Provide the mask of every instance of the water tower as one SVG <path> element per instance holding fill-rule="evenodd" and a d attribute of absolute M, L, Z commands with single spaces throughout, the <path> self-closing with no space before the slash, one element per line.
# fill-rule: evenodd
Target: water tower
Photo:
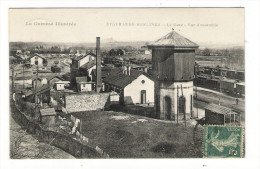
<path fill-rule="evenodd" d="M 148 44 L 149 49 L 152 49 L 152 63 L 153 75 L 155 83 L 154 93 L 155 101 L 155 113 L 156 118 L 168 120 L 176 120 L 178 116 L 178 120 L 183 120 L 185 116 L 187 120 L 190 117 L 195 117 L 193 110 L 193 85 L 194 75 L 195 55 L 195 51 L 198 47 L 197 44 L 182 36 L 173 30 L 171 32 L 149 45 Z"/>

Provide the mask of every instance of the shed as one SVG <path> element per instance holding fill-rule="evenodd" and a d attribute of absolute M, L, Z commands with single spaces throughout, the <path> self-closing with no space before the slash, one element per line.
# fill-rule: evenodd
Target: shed
<path fill-rule="evenodd" d="M 205 120 L 206 124 L 219 125 L 224 125 L 228 123 L 231 124 L 240 124 L 240 114 L 237 113 L 231 109 L 223 106 L 212 103 L 209 103 L 205 108 Z"/>
<path fill-rule="evenodd" d="M 54 108 L 48 108 L 46 109 L 42 109 L 40 110 L 41 120 L 42 123 L 48 126 L 52 126 L 55 125 L 55 121 L 56 113 Z"/>

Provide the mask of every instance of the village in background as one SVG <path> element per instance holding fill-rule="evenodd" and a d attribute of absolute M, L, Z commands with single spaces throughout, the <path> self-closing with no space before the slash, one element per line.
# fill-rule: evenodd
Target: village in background
<path fill-rule="evenodd" d="M 11 123 L 10 130 L 11 134 L 10 143 L 10 158 L 14 159 L 21 158 L 203 158 L 202 146 L 203 124 L 245 126 L 245 88 L 244 47 L 235 46 L 231 47 L 205 47 L 195 43 L 173 30 L 155 42 L 144 41 L 132 42 L 120 42 L 109 39 L 97 38 L 95 43 L 58 43 L 36 42 L 10 42 L 10 119 Z"/>

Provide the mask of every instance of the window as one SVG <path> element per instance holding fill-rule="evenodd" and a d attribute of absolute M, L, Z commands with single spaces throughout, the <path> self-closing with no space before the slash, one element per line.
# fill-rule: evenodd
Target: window
<path fill-rule="evenodd" d="M 145 82 L 145 80 L 142 80 L 141 83 L 144 84 Z"/>
<path fill-rule="evenodd" d="M 83 87 L 85 87 L 85 84 L 83 84 Z"/>

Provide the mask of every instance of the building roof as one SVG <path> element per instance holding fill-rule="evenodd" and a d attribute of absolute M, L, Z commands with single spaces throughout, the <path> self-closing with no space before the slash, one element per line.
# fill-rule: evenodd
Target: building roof
<path fill-rule="evenodd" d="M 88 77 L 84 76 L 85 77 L 76 77 L 76 83 L 88 82 Z"/>
<path fill-rule="evenodd" d="M 95 66 L 96 64 L 96 59 L 92 60 L 86 63 L 79 68 L 87 69 L 87 70 Z"/>
<path fill-rule="evenodd" d="M 62 80 L 65 80 L 63 78 L 57 75 L 54 75 L 47 77 L 47 79 L 48 82 L 51 80 L 55 78 Z"/>
<path fill-rule="evenodd" d="M 171 32 L 159 39 L 153 43 L 148 45 L 148 47 L 167 47 L 184 48 L 197 48 L 199 47 L 198 44 L 195 43 L 179 34 L 173 30 Z"/>
<path fill-rule="evenodd" d="M 28 58 L 31 59 L 33 57 L 37 56 L 45 60 L 47 59 L 43 56 L 36 53 L 32 55 Z"/>
<path fill-rule="evenodd" d="M 38 86 L 37 89 L 37 95 L 43 93 L 47 91 L 50 91 L 50 89 L 49 85 L 45 84 L 44 85 Z M 35 89 L 34 88 L 31 90 L 29 90 L 25 92 L 25 96 L 27 97 L 28 96 L 36 94 L 35 93 Z"/>
<path fill-rule="evenodd" d="M 101 67 L 101 76 L 102 78 L 106 78 L 109 74 L 109 72 L 113 69 L 111 67 L 105 66 L 106 67 Z M 96 77 L 96 69 L 93 69 L 91 73 L 92 73 L 92 75 Z"/>
<path fill-rule="evenodd" d="M 232 112 L 233 112 L 233 110 L 229 108 L 219 105 L 212 103 L 209 104 L 204 108 L 211 111 L 212 112 L 220 114 L 224 114 L 224 115 L 229 113 Z"/>
<path fill-rule="evenodd" d="M 118 87 L 123 88 L 125 87 L 140 76 L 142 74 L 150 78 L 150 76 L 144 72 L 139 71 L 137 70 L 131 69 L 131 71 L 130 75 L 123 74 L 123 69 L 121 68 L 115 68 L 111 70 L 109 74 L 104 80 L 104 82 L 108 83 L 112 85 L 114 85 Z"/>
<path fill-rule="evenodd" d="M 75 56 L 71 59 L 78 61 L 84 58 L 89 55 L 96 57 L 97 56 L 93 53 L 87 53 L 89 54 L 79 55 L 73 55 Z"/>
<path fill-rule="evenodd" d="M 48 108 L 46 109 L 40 109 L 41 116 L 52 116 L 56 115 L 55 109 L 53 108 Z"/>

